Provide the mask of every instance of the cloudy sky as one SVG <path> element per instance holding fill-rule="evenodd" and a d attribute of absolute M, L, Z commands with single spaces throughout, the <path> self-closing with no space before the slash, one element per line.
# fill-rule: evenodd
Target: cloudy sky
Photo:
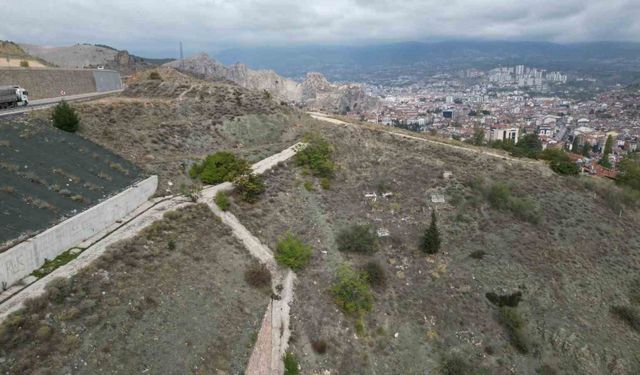
<path fill-rule="evenodd" d="M 0 38 L 27 43 L 61 45 L 83 42 L 107 44 L 149 57 L 176 56 L 178 41 L 183 40 L 186 54 L 201 51 L 213 52 L 236 46 L 304 44 L 354 44 L 401 41 L 421 41 L 455 39 L 525 40 L 565 42 L 608 40 L 640 42 L 640 0 L 326 0 L 322 1 L 288 0 L 101 0 L 43 0 L 15 1 L 3 0 Z"/>

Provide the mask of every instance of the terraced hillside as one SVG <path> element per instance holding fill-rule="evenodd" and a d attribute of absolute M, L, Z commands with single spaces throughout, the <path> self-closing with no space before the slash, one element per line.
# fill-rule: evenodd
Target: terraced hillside
<path fill-rule="evenodd" d="M 309 267 L 299 272 L 293 307 L 291 352 L 298 358 L 303 374 L 331 373 L 346 374 L 633 374 L 638 373 L 640 340 L 637 289 L 640 266 L 640 213 L 629 206 L 621 211 L 622 194 L 608 181 L 558 176 L 542 163 L 522 163 L 413 140 L 407 140 L 362 127 L 345 127 L 326 124 L 315 128 L 333 144 L 337 170 L 328 190 L 321 188 L 323 182 L 291 162 L 266 178 L 267 192 L 260 202 L 251 206 L 236 200 L 230 210 L 272 250 L 288 231 L 314 248 Z M 442 240 L 441 251 L 430 256 L 421 250 L 423 236 L 434 211 Z M 347 297 L 337 291 L 338 271 L 345 266 L 366 272 L 347 283 Z M 340 234 L 355 224 L 371 225 L 375 241 L 362 233 L 345 237 Z M 360 252 L 339 251 L 346 243 L 364 244 Z M 372 307 L 368 312 L 366 293 L 354 284 L 372 292 Z M 341 305 L 345 312 L 334 302 L 350 298 L 351 305 Z"/>
<path fill-rule="evenodd" d="M 68 217 L 72 216 L 121 191 L 143 177 L 143 173 L 139 168 L 100 146 L 74 134 L 67 133 L 49 126 L 48 123 L 29 122 L 18 120 L 1 120 L 0 125 L 0 244 L 7 245 L 9 240 L 17 240 L 44 229 Z"/>

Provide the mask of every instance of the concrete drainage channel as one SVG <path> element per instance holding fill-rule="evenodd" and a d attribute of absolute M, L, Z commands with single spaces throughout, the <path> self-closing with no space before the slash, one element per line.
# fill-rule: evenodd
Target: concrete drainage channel
<path fill-rule="evenodd" d="M 232 183 L 223 183 L 202 189 L 198 203 L 204 203 L 227 225 L 231 228 L 234 236 L 238 238 L 256 259 L 267 266 L 272 273 L 272 289 L 278 291 L 280 298 L 271 300 L 265 313 L 259 333 L 246 370 L 246 375 L 281 375 L 284 370 L 283 357 L 287 348 L 290 335 L 289 320 L 290 307 L 293 297 L 293 286 L 296 275 L 290 270 L 284 270 L 277 265 L 272 252 L 245 228 L 234 215 L 220 210 L 214 202 L 214 197 L 218 191 L 227 191 L 233 189 Z M 80 244 L 76 247 L 87 247 L 77 258 L 31 284 L 0 304 L 0 322 L 4 321 L 10 314 L 22 308 L 25 301 L 43 295 L 46 285 L 52 280 L 60 277 L 69 278 L 101 256 L 111 244 L 133 237 L 142 230 L 163 217 L 163 213 L 196 204 L 181 196 L 157 199 L 142 206 L 125 222 L 108 234 L 104 233 L 90 245 Z M 262 174 L 276 165 L 289 159 L 306 145 L 302 143 L 298 143 L 280 152 L 256 163 L 251 167 L 255 173 Z"/>

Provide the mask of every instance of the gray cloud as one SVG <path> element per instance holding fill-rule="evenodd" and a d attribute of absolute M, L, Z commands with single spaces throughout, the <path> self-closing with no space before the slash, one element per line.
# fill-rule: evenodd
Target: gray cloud
<path fill-rule="evenodd" d="M 137 1 L 127 0 L 33 0 L 3 4 L 0 38 L 33 43 L 59 45 L 81 42 L 104 43 L 150 56 L 175 55 L 178 41 L 183 40 L 188 52 L 209 51 L 236 46 L 302 44 L 306 43 L 339 44 L 417 40 L 458 39 L 486 39 L 541 40 L 560 42 L 607 40 L 640 41 L 640 0 L 405 0 L 331 0 L 308 2 L 297 0 L 141 0 Z"/>

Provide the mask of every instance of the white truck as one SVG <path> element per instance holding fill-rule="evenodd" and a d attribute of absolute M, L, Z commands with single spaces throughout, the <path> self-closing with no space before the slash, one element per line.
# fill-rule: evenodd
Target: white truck
<path fill-rule="evenodd" d="M 28 103 L 28 94 L 27 90 L 19 86 L 0 86 L 0 109 L 9 108 L 13 108 L 17 107 L 20 103 L 27 107 Z"/>

